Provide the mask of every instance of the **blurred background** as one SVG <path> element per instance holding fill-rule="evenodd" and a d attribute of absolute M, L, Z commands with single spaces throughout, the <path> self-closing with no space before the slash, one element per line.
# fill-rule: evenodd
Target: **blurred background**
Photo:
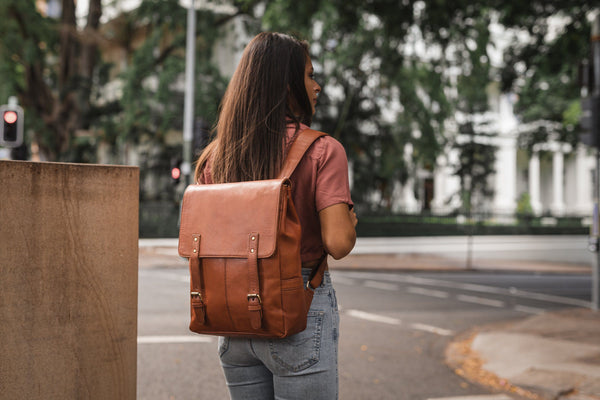
<path fill-rule="evenodd" d="M 342 142 L 348 155 L 353 198 L 357 206 L 359 236 L 400 236 L 486 234 L 584 234 L 589 231 L 594 207 L 596 149 L 584 117 L 593 84 L 590 44 L 591 24 L 600 9 L 589 1 L 454 0 L 423 1 L 403 0 L 243 0 L 237 1 L 163 0 L 1 0 L 0 5 L 0 104 L 4 104 L 0 159 L 134 165 L 140 167 L 140 237 L 177 237 L 180 199 L 189 178 L 184 148 L 193 162 L 211 137 L 221 98 L 245 45 L 258 31 L 270 30 L 290 33 L 309 41 L 318 83 L 323 87 L 312 128 L 327 132 Z M 186 81 L 186 29 L 191 26 L 193 42 L 193 93 Z M 189 144 L 184 146 L 184 107 L 186 91 L 193 94 Z M 193 26 L 188 23 L 193 5 Z"/>

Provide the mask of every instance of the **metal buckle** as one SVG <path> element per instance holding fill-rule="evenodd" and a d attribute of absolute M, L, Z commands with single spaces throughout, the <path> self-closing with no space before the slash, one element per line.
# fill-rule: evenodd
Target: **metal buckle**
<path fill-rule="evenodd" d="M 254 298 L 258 299 L 259 304 L 262 304 L 262 302 L 261 298 L 259 294 L 248 294 L 247 297 L 248 300 L 252 299 L 250 298 Z"/>
<path fill-rule="evenodd" d="M 194 296 L 198 296 L 200 300 L 202 300 L 202 296 L 200 292 L 198 292 L 192 291 L 194 292 L 190 292 L 190 296 L 192 297 Z"/>
<path fill-rule="evenodd" d="M 309 290 L 313 291 L 314 293 L 315 288 L 313 288 L 310 284 L 310 280 L 308 280 L 306 284 L 306 289 Z"/>

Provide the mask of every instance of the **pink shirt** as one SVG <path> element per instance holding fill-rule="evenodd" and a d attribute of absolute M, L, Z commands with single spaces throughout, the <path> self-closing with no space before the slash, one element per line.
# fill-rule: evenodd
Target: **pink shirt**
<path fill-rule="evenodd" d="M 318 212 L 330 206 L 341 203 L 346 203 L 351 208 L 353 204 L 350 194 L 348 171 L 348 163 L 345 151 L 341 143 L 331 136 L 325 136 L 316 140 L 307 151 L 290 178 L 292 182 L 292 195 L 295 207 L 301 223 L 302 231 L 302 241 L 301 256 L 303 262 L 319 259 L 323 252 L 323 247 Z M 294 125 L 289 125 L 288 130 L 288 138 L 292 137 L 295 131 Z M 300 131 L 308 128 L 308 126 L 301 124 Z"/>
<path fill-rule="evenodd" d="M 290 178 L 292 185 L 292 197 L 302 228 L 301 251 L 302 262 L 313 261 L 320 258 L 324 250 L 322 240 L 318 212 L 334 204 L 347 203 L 350 209 L 353 205 L 350 194 L 347 157 L 344 149 L 340 142 L 330 136 L 323 136 L 316 140 L 307 151 Z M 210 172 L 210 165 L 207 164 L 199 178 L 199 183 L 212 183 Z M 294 124 L 288 126 L 287 136 L 288 140 L 292 138 L 295 132 Z M 301 123 L 299 134 L 309 127 Z"/>

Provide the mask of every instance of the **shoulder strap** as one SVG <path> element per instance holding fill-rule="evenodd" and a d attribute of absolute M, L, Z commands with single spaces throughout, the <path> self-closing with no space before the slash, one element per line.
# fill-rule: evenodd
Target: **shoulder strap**
<path fill-rule="evenodd" d="M 305 153 L 315 140 L 322 136 L 326 136 L 326 133 L 321 132 L 311 129 L 307 129 L 300 132 L 290 147 L 283 166 L 279 174 L 279 178 L 289 178 L 292 174 Z"/>

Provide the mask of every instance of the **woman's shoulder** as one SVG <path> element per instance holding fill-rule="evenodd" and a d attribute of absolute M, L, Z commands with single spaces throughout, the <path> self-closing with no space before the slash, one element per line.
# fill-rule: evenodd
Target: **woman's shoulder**
<path fill-rule="evenodd" d="M 308 153 L 311 157 L 321 159 L 328 156 L 341 154 L 346 155 L 345 150 L 341 142 L 332 136 L 326 133 L 317 131 L 317 132 L 325 134 L 318 138 L 311 147 Z"/>

